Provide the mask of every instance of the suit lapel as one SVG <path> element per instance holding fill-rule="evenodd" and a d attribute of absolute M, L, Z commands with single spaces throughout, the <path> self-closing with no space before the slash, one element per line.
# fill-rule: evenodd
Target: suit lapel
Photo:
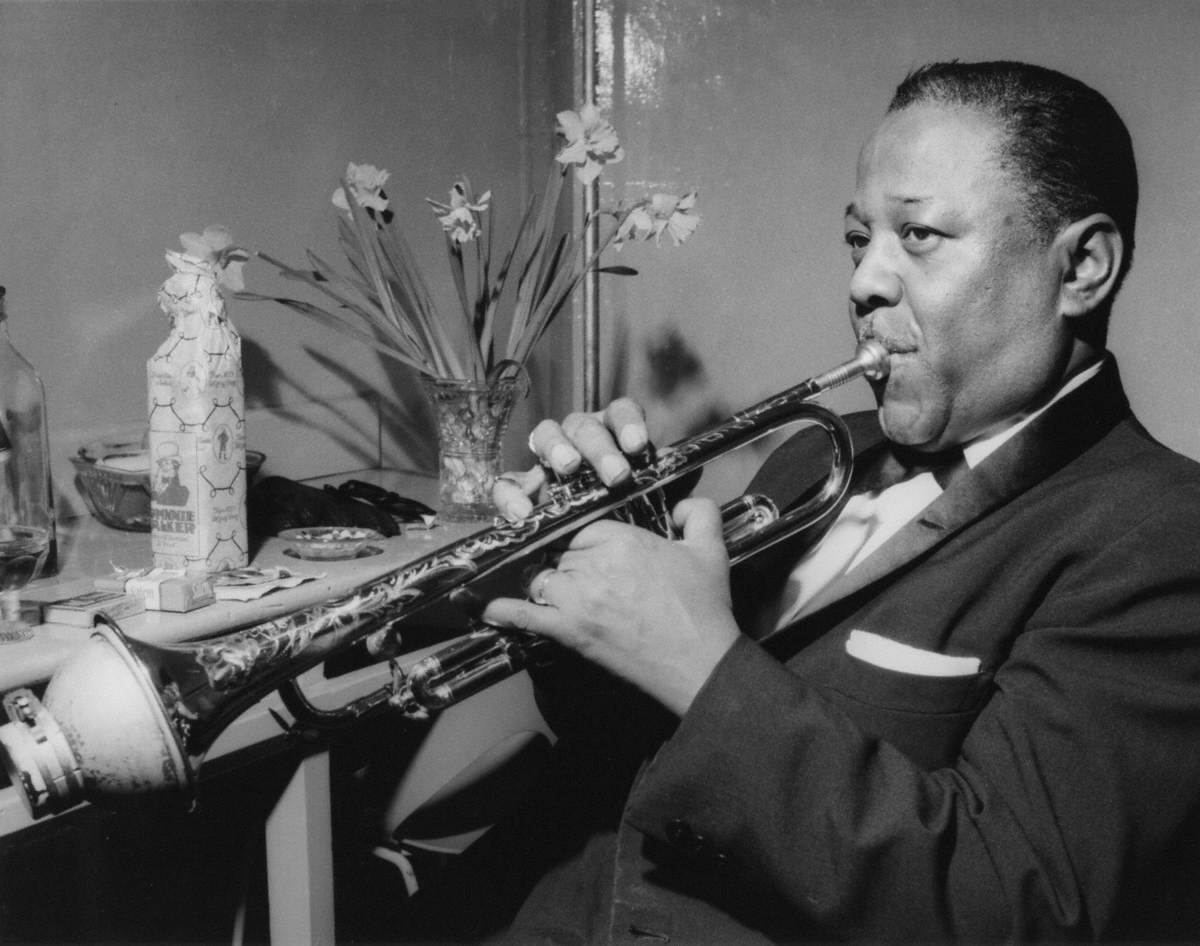
<path fill-rule="evenodd" d="M 1130 411 L 1113 358 L 1109 357 L 1098 375 L 1061 400 L 954 483 L 914 519 L 856 567 L 827 586 L 808 604 L 799 620 L 803 622 L 833 604 L 904 568 L 982 517 L 1053 474 L 1094 444 Z M 860 458 L 870 463 L 872 450 Z"/>

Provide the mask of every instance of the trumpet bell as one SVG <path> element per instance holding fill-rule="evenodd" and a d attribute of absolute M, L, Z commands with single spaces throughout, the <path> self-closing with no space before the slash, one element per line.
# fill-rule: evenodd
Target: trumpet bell
<path fill-rule="evenodd" d="M 18 785 L 34 819 L 69 808 L 85 797 L 101 797 L 115 800 L 165 790 L 191 790 L 194 780 L 192 767 L 148 677 L 147 666 L 133 652 L 124 636 L 113 627 L 97 626 L 75 659 L 69 660 L 51 680 L 41 701 L 28 689 L 12 690 L 3 700 L 10 723 L 0 727 L 0 753 L 13 784 Z"/>

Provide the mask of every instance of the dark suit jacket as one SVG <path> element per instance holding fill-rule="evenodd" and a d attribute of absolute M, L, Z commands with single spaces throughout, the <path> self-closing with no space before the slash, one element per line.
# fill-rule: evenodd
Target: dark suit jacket
<path fill-rule="evenodd" d="M 589 905 L 598 924 L 580 937 L 619 942 L 651 935 L 697 944 L 849 938 L 967 941 L 1088 938 L 1147 941 L 1200 938 L 1200 468 L 1156 443 L 1132 417 L 1111 358 L 1099 376 L 1064 398 L 963 478 L 827 594 L 808 618 L 756 642 L 746 636 L 732 648 L 635 786 L 617 834 L 593 842 L 583 859 L 608 864 L 592 881 L 605 887 L 603 901 Z M 867 630 L 922 649 L 980 658 L 978 674 L 934 678 L 884 669 L 848 655 L 844 644 L 851 629 Z M 795 472 L 812 465 L 802 441 L 789 444 L 765 466 L 757 484 L 777 494 L 796 494 L 812 478 Z M 536 895 L 522 920 L 526 931 L 538 926 Z"/>

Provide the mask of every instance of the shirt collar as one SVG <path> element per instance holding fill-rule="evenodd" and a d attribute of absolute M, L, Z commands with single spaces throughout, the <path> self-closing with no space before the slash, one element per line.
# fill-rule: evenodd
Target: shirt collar
<path fill-rule="evenodd" d="M 1065 396 L 1098 374 L 1104 363 L 1103 357 L 1070 377 L 1049 401 L 1036 410 L 1022 417 L 1000 432 L 976 439 L 963 447 L 963 454 L 969 468 L 975 467 L 1004 443 L 1047 410 L 1051 406 Z"/>

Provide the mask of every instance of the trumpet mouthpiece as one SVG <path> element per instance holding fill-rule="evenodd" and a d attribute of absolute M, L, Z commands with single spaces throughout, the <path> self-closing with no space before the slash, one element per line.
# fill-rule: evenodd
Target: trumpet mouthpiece
<path fill-rule="evenodd" d="M 875 339 L 868 339 L 860 343 L 853 358 L 820 375 L 813 377 L 807 383 L 813 392 L 822 393 L 864 375 L 870 379 L 876 380 L 887 376 L 889 365 L 889 353 L 884 345 Z"/>
<path fill-rule="evenodd" d="M 889 352 L 883 344 L 873 339 L 867 339 L 860 342 L 856 352 L 855 361 L 861 366 L 863 374 L 869 379 L 878 380 L 887 376 L 890 368 L 890 359 Z"/>

